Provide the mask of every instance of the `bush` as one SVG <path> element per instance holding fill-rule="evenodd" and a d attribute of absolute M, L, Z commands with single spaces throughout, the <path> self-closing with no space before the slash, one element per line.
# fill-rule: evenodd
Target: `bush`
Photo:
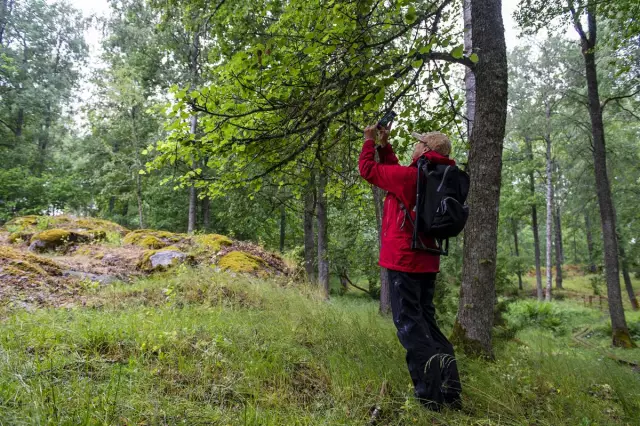
<path fill-rule="evenodd" d="M 589 277 L 589 281 L 595 295 L 601 295 L 601 289 L 605 284 L 605 280 L 603 275 L 601 274 L 600 274 Z"/>
<path fill-rule="evenodd" d="M 528 327 L 536 327 L 550 330 L 556 333 L 564 332 L 568 317 L 565 310 L 560 310 L 558 306 L 551 303 L 532 301 L 526 300 L 513 303 L 509 305 L 504 317 L 507 321 L 508 327 L 516 332 Z"/>

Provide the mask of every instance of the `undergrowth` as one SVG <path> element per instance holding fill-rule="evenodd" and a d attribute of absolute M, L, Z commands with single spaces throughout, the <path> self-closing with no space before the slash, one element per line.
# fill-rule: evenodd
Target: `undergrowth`
<path fill-rule="evenodd" d="M 218 272 L 210 268 L 192 269 L 181 268 L 178 272 L 90 291 L 84 307 L 0 312 L 0 424 L 126 424 L 369 425 L 374 407 L 381 407 L 374 423 L 381 425 L 431 424 L 432 420 L 451 425 L 580 425 L 637 424 L 640 401 L 640 375 L 629 367 L 604 356 L 606 337 L 592 336 L 595 347 L 581 345 L 572 339 L 572 334 L 587 323 L 607 324 L 599 312 L 564 301 L 550 306 L 520 301 L 509 306 L 505 317 L 516 338 L 496 342 L 496 362 L 459 358 L 464 390 L 464 411 L 427 412 L 414 401 L 403 354 L 390 319 L 377 314 L 377 304 L 368 297 L 335 297 L 327 303 L 314 289 Z M 620 354 L 634 357 L 638 349 Z"/>

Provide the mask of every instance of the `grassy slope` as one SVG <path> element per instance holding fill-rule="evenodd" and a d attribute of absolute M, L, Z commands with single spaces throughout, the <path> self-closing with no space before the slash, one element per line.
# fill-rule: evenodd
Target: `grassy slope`
<path fill-rule="evenodd" d="M 558 303 L 558 308 L 569 313 L 564 319 L 563 329 L 523 328 L 514 341 L 498 342 L 496 363 L 459 358 L 463 376 L 465 411 L 436 414 L 425 411 L 411 398 L 410 380 L 404 364 L 404 352 L 397 341 L 391 320 L 378 316 L 376 304 L 363 298 L 342 297 L 325 304 L 309 289 L 287 288 L 253 278 L 243 278 L 201 269 L 147 279 L 132 285 L 121 285 L 97 290 L 86 307 L 0 313 L 0 424 L 146 424 L 367 425 L 373 406 L 381 406 L 378 425 L 430 424 L 433 418 L 450 425 L 521 425 L 583 425 L 636 424 L 640 405 L 640 374 L 603 356 L 609 337 L 596 329 L 590 337 L 591 348 L 574 342 L 570 333 L 596 321 L 605 330 L 605 320 L 597 310 L 583 308 L 570 301 Z M 629 359 L 640 358 L 638 349 L 618 354 Z"/>

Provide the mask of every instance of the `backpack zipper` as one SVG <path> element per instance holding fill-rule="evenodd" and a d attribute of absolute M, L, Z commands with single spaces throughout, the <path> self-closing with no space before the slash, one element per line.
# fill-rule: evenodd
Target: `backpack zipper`
<path fill-rule="evenodd" d="M 447 166 L 443 175 L 443 177 L 439 186 L 437 190 L 437 192 L 441 192 L 440 191 L 445 181 L 446 176 L 448 172 L 451 167 L 450 165 L 448 166 Z"/>

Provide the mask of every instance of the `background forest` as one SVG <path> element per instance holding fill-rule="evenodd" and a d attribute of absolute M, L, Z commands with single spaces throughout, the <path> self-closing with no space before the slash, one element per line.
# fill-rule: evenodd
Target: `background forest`
<path fill-rule="evenodd" d="M 516 364 L 518 349 L 506 350 L 500 340 L 525 342 L 549 335 L 580 339 L 592 332 L 600 361 L 608 347 L 633 348 L 640 338 L 637 294 L 640 289 L 640 63 L 640 6 L 634 1 L 522 0 L 514 12 L 519 37 L 505 44 L 500 1 L 460 1 L 358 0 L 108 0 L 108 14 L 89 17 L 65 0 L 0 0 L 0 226 L 26 215 L 94 217 L 109 220 L 130 229 L 151 229 L 195 235 L 220 234 L 279 253 L 296 272 L 296 277 L 339 304 L 325 309 L 353 310 L 355 331 L 326 319 L 320 300 L 308 306 L 314 329 L 335 328 L 365 345 L 367 333 L 375 334 L 382 319 L 368 320 L 373 303 L 382 314 L 389 311 L 386 275 L 377 265 L 383 193 L 363 180 L 356 169 L 364 128 L 392 109 L 399 113 L 390 140 L 402 163 L 407 164 L 413 147 L 410 132 L 442 131 L 451 137 L 455 160 L 472 175 L 471 220 L 464 235 L 452 241 L 450 255 L 443 258 L 438 290 L 438 318 L 464 353 Z M 579 415 L 588 403 L 576 397 L 565 411 L 526 400 L 508 402 L 510 389 L 522 386 L 522 382 L 492 386 L 476 361 L 469 361 L 467 374 L 476 374 L 474 408 L 455 424 L 475 424 L 485 404 L 491 406 L 486 424 L 519 424 L 546 411 L 542 425 L 570 418 L 588 424 L 637 424 L 638 375 L 615 384 L 569 383 L 566 388 L 586 388 L 614 413 Z M 376 382 L 371 401 L 358 401 L 354 423 L 407 424 L 418 414 L 397 395 Z M 637 350 L 607 352 L 616 379 L 640 362 Z M 248 415 L 258 424 L 287 424 L 303 415 L 289 408 L 271 418 L 258 403 Z M 527 377 L 531 395 L 559 394 L 563 388 Z M 534 361 L 563 377 L 572 376 L 567 362 L 548 367 L 546 357 Z M 332 393 L 321 373 L 305 366 L 319 385 L 308 392 Z M 105 399 L 103 415 L 87 422 L 119 422 Z M 378 419 L 367 410 L 384 396 L 385 417 Z M 201 275 L 168 277 L 178 287 Z M 18 338 L 20 328 L 10 320 L 5 331 Z M 583 359 L 582 370 L 597 377 L 596 367 Z M 307 394 L 300 406 L 308 411 L 315 398 Z M 538 335 L 518 335 L 533 323 Z M 278 297 L 268 291 L 260 296 L 275 304 Z M 320 425 L 319 416 L 300 422 Z M 220 418 L 237 425 L 239 417 Z M 488 385 L 493 394 L 478 396 Z M 269 311 L 264 319 L 277 321 Z M 517 407 L 533 405 L 533 412 Z"/>

